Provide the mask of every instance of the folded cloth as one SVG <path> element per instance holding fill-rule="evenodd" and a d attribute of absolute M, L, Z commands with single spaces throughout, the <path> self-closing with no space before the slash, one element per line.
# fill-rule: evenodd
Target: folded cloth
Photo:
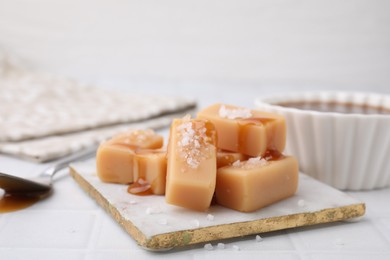
<path fill-rule="evenodd" d="M 173 116 L 179 116 L 195 107 L 195 101 L 186 98 L 151 96 L 118 92 L 82 84 L 73 80 L 59 78 L 15 69 L 11 69 L 0 75 L 0 152 L 42 162 L 63 156 L 103 140 L 119 132 L 129 128 L 158 128 L 169 125 Z"/>

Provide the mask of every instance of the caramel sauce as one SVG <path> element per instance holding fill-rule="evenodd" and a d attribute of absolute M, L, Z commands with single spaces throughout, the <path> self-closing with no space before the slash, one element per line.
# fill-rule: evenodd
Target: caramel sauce
<path fill-rule="evenodd" d="M 145 186 L 146 185 L 141 184 L 137 181 L 129 185 L 128 190 L 127 189 L 128 193 L 135 195 L 142 196 L 154 195 L 153 194 L 151 187 L 145 190 L 146 191 L 138 192 L 132 192 L 131 190 L 135 188 L 141 188 Z"/>
<path fill-rule="evenodd" d="M 145 180 L 145 174 L 147 166 L 146 160 L 142 158 L 137 158 L 137 162 L 134 163 L 137 164 L 138 168 L 138 179 L 133 182 L 135 183 L 130 184 L 128 188 L 128 193 L 141 196 L 151 195 L 153 194 L 151 186 L 147 189 L 145 191 L 137 192 L 133 192 L 132 189 L 136 189 L 145 187 L 145 186 L 149 184 L 141 184 L 139 181 L 139 179 Z M 136 152 L 143 155 L 143 150 L 141 149 L 140 149 Z M 145 154 L 149 152 L 151 151 L 145 151 Z"/>
<path fill-rule="evenodd" d="M 50 191 L 43 191 L 45 192 L 26 193 L 28 194 L 14 193 L 7 192 L 1 197 L 0 198 L 0 213 L 4 213 L 16 211 L 24 209 L 31 206 L 49 195 L 50 195 Z"/>
<path fill-rule="evenodd" d="M 237 150 L 240 152 L 244 151 L 247 147 L 245 146 L 251 144 L 247 144 L 247 139 L 248 133 L 250 130 L 251 126 L 255 125 L 258 126 L 265 125 L 275 120 L 274 118 L 260 117 L 249 117 L 251 118 L 240 119 L 238 120 L 239 132 L 239 137 Z M 270 140 L 273 137 L 269 137 Z"/>
<path fill-rule="evenodd" d="M 349 114 L 390 114 L 390 109 L 384 107 L 378 106 L 360 105 L 351 103 L 331 102 L 311 101 L 313 102 L 302 102 L 296 101 L 298 102 L 286 102 L 278 103 L 279 106 L 295 108 L 305 110 L 310 110 L 322 112 L 333 112 Z"/>
<path fill-rule="evenodd" d="M 136 162 L 138 166 L 138 179 L 134 181 L 132 184 L 130 184 L 128 189 L 127 190 L 128 193 L 136 195 L 141 196 L 153 195 L 152 186 L 150 185 L 149 189 L 139 192 L 133 192 L 132 189 L 136 189 L 145 187 L 148 184 L 143 184 L 139 183 L 139 179 L 141 179 L 145 180 L 146 165 L 145 161 L 138 158 L 138 162 Z"/>
<path fill-rule="evenodd" d="M 276 150 L 268 150 L 263 154 L 262 158 L 263 158 L 268 161 L 274 161 L 283 159 L 285 156 L 280 152 Z"/>

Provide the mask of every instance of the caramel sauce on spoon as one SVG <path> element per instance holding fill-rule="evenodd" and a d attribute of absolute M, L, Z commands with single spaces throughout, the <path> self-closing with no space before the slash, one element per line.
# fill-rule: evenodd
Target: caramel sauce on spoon
<path fill-rule="evenodd" d="M 12 212 L 24 209 L 31 206 L 41 200 L 45 198 L 51 194 L 51 193 L 50 189 L 49 191 L 41 191 L 28 193 L 8 192 L 4 192 L 4 193 L 0 191 L 0 213 L 5 213 Z"/>

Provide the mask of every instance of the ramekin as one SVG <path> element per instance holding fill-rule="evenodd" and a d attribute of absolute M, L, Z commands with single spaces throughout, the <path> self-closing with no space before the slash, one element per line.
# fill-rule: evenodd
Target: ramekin
<path fill-rule="evenodd" d="M 300 166 L 300 170 L 306 174 L 339 189 L 346 190 L 368 190 L 390 186 L 390 114 L 371 114 L 323 112 L 293 108 L 279 105 L 280 103 L 293 101 L 304 102 L 326 102 L 349 103 L 357 105 L 380 107 L 390 111 L 390 95 L 356 92 L 305 92 L 301 93 L 281 94 L 267 97 L 263 96 L 255 99 L 255 105 L 257 109 L 282 114 L 286 119 L 287 129 L 286 154 L 297 156 Z"/>

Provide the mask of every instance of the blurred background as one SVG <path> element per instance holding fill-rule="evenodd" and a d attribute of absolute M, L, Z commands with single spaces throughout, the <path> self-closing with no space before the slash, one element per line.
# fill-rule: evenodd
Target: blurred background
<path fill-rule="evenodd" d="M 164 1 L 154 0 L 0 0 L 0 49 L 18 60 L 26 68 L 72 78 L 109 88 L 118 88 L 136 92 L 180 95 L 197 91 L 205 93 L 214 87 L 225 88 L 229 94 L 241 91 L 251 91 L 254 96 L 264 93 L 291 90 L 336 89 L 370 91 L 390 93 L 390 0 L 321 0 L 317 1 L 301 0 L 200 0 L 192 1 L 168 0 Z"/>

